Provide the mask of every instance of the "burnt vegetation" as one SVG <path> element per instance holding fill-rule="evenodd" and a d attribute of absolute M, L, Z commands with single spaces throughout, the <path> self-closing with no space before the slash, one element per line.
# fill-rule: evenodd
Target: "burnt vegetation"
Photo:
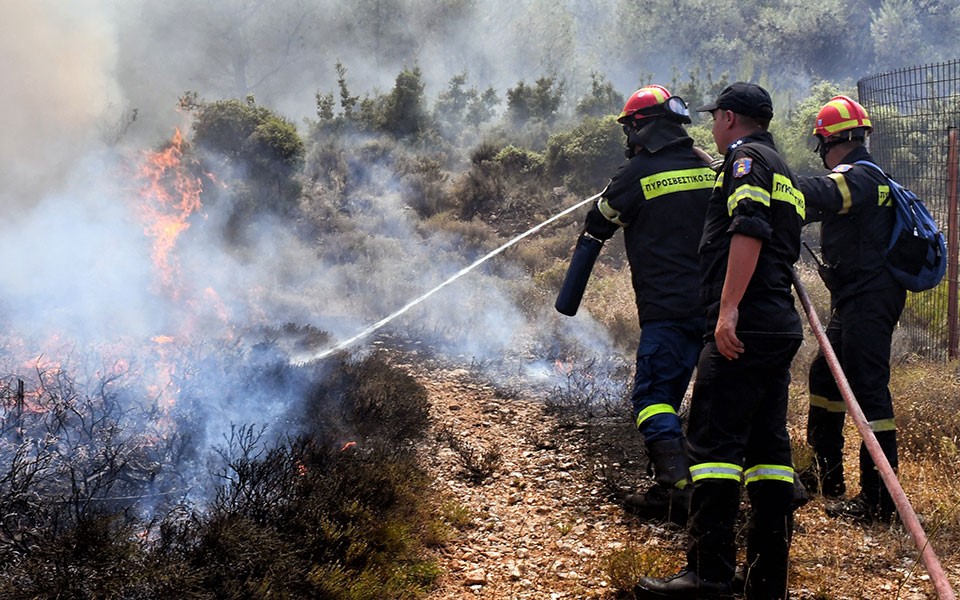
<path fill-rule="evenodd" d="M 432 542 L 425 476 L 415 460 L 414 442 L 424 437 L 428 423 L 425 389 L 375 355 L 357 361 L 341 356 L 307 367 L 277 367 L 303 382 L 300 411 L 309 418 L 297 435 L 270 438 L 262 426 L 237 424 L 223 439 L 215 456 L 202 458 L 209 472 L 197 476 L 195 448 L 183 434 L 196 414 L 188 409 L 166 414 L 168 431 L 158 430 L 158 407 L 141 405 L 134 374 L 127 371 L 81 383 L 61 367 L 37 370 L 40 395 L 23 394 L 19 378 L 6 381 L 1 389 L 4 413 L 0 451 L 5 469 L 0 479 L 0 570 L 0 596 L 7 598 L 411 598 L 423 591 L 437 574 L 421 557 L 423 544 Z M 190 487 L 204 484 L 214 495 L 199 504 Z"/>

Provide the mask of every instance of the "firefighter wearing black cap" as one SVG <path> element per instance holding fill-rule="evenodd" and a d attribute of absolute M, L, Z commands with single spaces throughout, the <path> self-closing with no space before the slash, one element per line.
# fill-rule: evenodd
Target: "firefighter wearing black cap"
<path fill-rule="evenodd" d="M 818 177 L 801 177 L 799 183 L 809 205 L 808 221 L 821 221 L 821 249 L 824 257 L 820 272 L 831 294 L 831 315 L 826 333 L 857 400 L 891 466 L 896 470 L 898 463 L 893 404 L 889 390 L 891 338 L 905 304 L 906 291 L 886 269 L 885 252 L 895 218 L 889 197 L 889 184 L 881 170 L 858 161 L 874 162 L 864 143 L 873 126 L 865 109 L 850 97 L 836 96 L 824 105 L 817 115 L 813 133 L 817 138 L 819 155 L 830 174 Z M 842 497 L 845 492 L 843 457 L 845 404 L 823 354 L 819 352 L 809 371 L 810 403 L 806 437 L 816 456 L 816 472 L 804 479 L 827 497 Z M 866 522 L 891 520 L 896 509 L 864 444 L 861 444 L 859 457 L 861 490 L 856 497 L 827 506 L 828 514 Z"/>
<path fill-rule="evenodd" d="M 711 197 L 699 250 L 702 284 L 701 295 L 707 309 L 708 337 L 697 366 L 688 432 L 693 487 L 686 568 L 670 578 L 642 578 L 634 590 L 638 598 L 731 598 L 736 563 L 735 524 L 739 510 L 741 482 L 746 484 L 751 506 L 745 566 L 745 597 L 766 600 L 787 598 L 787 566 L 793 519 L 794 474 L 786 422 L 790 364 L 802 341 L 802 327 L 792 296 L 792 266 L 798 257 L 805 204 L 792 173 L 776 150 L 773 139 L 767 130 L 773 111 L 769 93 L 755 84 L 736 82 L 723 90 L 716 101 L 696 110 L 713 113 L 713 137 L 725 158 Z"/>
<path fill-rule="evenodd" d="M 584 234 L 605 242 L 622 226 L 642 332 L 638 346 L 632 402 L 636 424 L 642 433 L 657 483 L 642 494 L 629 495 L 624 501 L 627 509 L 645 518 L 665 518 L 685 524 L 689 502 L 689 464 L 678 412 L 702 346 L 706 319 L 699 298 L 699 277 L 697 248 L 715 175 L 702 158 L 705 153 L 697 154 L 683 124 L 691 122 L 686 104 L 659 85 L 649 85 L 632 93 L 618 119 L 627 137 L 627 159 L 587 215 Z"/>

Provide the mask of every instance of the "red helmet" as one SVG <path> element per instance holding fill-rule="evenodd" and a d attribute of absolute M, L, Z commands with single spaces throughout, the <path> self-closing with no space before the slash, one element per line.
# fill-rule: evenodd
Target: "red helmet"
<path fill-rule="evenodd" d="M 840 95 L 834 97 L 821 108 L 817 115 L 815 126 L 812 133 L 825 139 L 843 132 L 859 129 L 864 129 L 864 136 L 872 130 L 872 124 L 866 110 L 857 102 L 846 96 Z"/>
<path fill-rule="evenodd" d="M 662 86 L 656 85 L 648 85 L 637 90 L 630 96 L 617 119 L 618 122 L 625 124 L 631 117 L 634 119 L 641 119 L 651 115 L 650 108 L 665 104 L 671 96 L 670 92 Z M 653 110 L 653 113 L 662 113 L 662 111 Z"/>

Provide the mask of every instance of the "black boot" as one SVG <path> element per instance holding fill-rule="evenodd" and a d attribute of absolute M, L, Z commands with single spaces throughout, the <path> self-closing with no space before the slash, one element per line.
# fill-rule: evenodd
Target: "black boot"
<path fill-rule="evenodd" d="M 644 519 L 652 519 L 668 521 L 685 527 L 688 518 L 691 493 L 691 486 L 687 486 L 682 489 L 674 488 L 668 488 L 656 483 L 642 493 L 628 495 L 624 499 L 624 509 L 632 514 Z"/>
<path fill-rule="evenodd" d="M 691 489 L 689 470 L 690 462 L 686 452 L 685 443 L 681 437 L 647 444 L 648 455 L 654 471 L 656 484 L 644 492 L 627 496 L 624 500 L 624 509 L 642 518 L 667 520 L 680 525 L 685 525 L 688 517 Z"/>
<path fill-rule="evenodd" d="M 819 483 L 819 491 L 824 497 L 833 498 L 840 498 L 846 493 L 846 489 L 844 479 L 844 472 L 842 458 L 842 454 L 838 453 L 834 456 L 823 456 L 819 455 L 816 457 Z"/>
<path fill-rule="evenodd" d="M 793 531 L 793 511 L 794 493 L 793 486 L 779 481 L 759 481 L 747 485 L 751 508 L 747 537 L 746 565 L 744 569 L 744 593 L 747 600 L 785 600 L 788 596 L 787 586 L 789 549 Z"/>
<path fill-rule="evenodd" d="M 649 459 L 653 465 L 656 482 L 666 487 L 685 488 L 690 482 L 690 461 L 686 450 L 684 438 L 667 439 L 647 444 L 647 448 Z"/>
<path fill-rule="evenodd" d="M 847 519 L 864 524 L 872 524 L 877 523 L 888 524 L 893 521 L 895 513 L 893 509 L 883 507 L 868 495 L 861 492 L 852 498 L 838 501 L 826 507 L 825 511 L 830 517 Z"/>
<path fill-rule="evenodd" d="M 864 524 L 877 523 L 891 524 L 896 514 L 896 507 L 880 476 L 876 467 L 865 446 L 861 445 L 860 454 L 861 482 L 861 491 L 853 498 L 835 503 L 827 507 L 826 511 L 829 516 L 850 519 Z M 898 457 L 895 431 L 883 431 L 875 434 L 886 458 L 895 472 L 898 467 Z"/>
<path fill-rule="evenodd" d="M 713 582 L 702 579 L 695 572 L 688 570 L 683 570 L 673 576 L 662 578 L 643 577 L 634 589 L 635 597 L 639 599 L 650 598 L 705 599 L 732 599 L 733 595 L 729 583 Z"/>
<path fill-rule="evenodd" d="M 718 479 L 704 479 L 695 484 L 691 499 L 691 512 L 688 527 L 687 568 L 697 574 L 700 578 L 713 582 L 719 582 L 728 586 L 734 575 L 737 563 L 735 530 L 740 502 L 741 486 L 739 481 Z"/>
<path fill-rule="evenodd" d="M 808 503 L 810 499 L 809 493 L 800 476 L 795 473 L 793 488 L 793 506 L 794 510 L 798 509 Z"/>

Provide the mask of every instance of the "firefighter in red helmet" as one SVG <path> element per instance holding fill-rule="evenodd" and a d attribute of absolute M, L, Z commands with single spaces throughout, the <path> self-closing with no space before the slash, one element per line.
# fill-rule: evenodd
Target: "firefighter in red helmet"
<path fill-rule="evenodd" d="M 865 146 L 873 127 L 866 109 L 848 96 L 835 96 L 817 114 L 812 133 L 818 141 L 817 150 L 829 174 L 816 177 L 802 177 L 799 182 L 808 206 L 807 221 L 820 221 L 822 264 L 819 271 L 831 295 L 831 314 L 826 333 L 855 396 L 893 469 L 898 463 L 893 405 L 888 386 L 890 351 L 893 330 L 903 310 L 906 292 L 885 267 L 885 251 L 894 223 L 894 210 L 888 198 L 889 184 Z M 804 473 L 805 483 L 828 498 L 841 498 L 845 493 L 843 458 L 845 404 L 822 352 L 812 362 L 809 373 L 809 407 L 806 439 L 814 451 L 816 465 Z M 826 506 L 829 515 L 867 522 L 892 520 L 895 507 L 865 446 L 861 444 L 859 456 L 861 490 L 855 497 Z"/>
<path fill-rule="evenodd" d="M 699 299 L 699 271 L 697 254 L 706 208 L 715 177 L 683 126 L 691 121 L 686 103 L 659 85 L 649 85 L 632 92 L 617 119 L 626 135 L 626 159 L 587 215 L 583 236 L 604 242 L 622 228 L 641 327 L 632 395 L 633 416 L 644 441 L 656 482 L 645 491 L 625 497 L 625 508 L 643 517 L 686 522 L 689 502 L 689 462 L 678 412 L 702 346 L 705 325 L 704 312 Z"/>

